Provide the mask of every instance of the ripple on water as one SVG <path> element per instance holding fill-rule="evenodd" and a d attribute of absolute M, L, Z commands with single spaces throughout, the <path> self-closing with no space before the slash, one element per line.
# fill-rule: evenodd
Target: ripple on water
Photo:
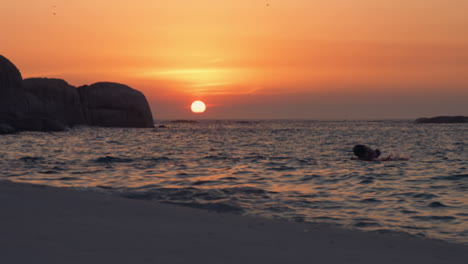
<path fill-rule="evenodd" d="M 58 178 L 57 180 L 64 181 L 71 181 L 80 180 L 80 178 L 74 177 L 60 177 L 62 178 Z"/>
<path fill-rule="evenodd" d="M 304 182 L 308 181 L 322 177 L 319 175 L 307 175 L 305 176 L 299 180 Z"/>
<path fill-rule="evenodd" d="M 364 199 L 359 202 L 361 203 L 382 203 L 382 201 L 378 199 L 372 198 L 366 198 L 368 199 Z"/>
<path fill-rule="evenodd" d="M 240 178 L 234 177 L 224 177 L 220 179 L 223 180 L 229 180 L 232 181 L 237 180 Z"/>
<path fill-rule="evenodd" d="M 210 156 L 206 156 L 201 159 L 209 160 L 220 161 L 229 160 L 230 158 L 231 157 L 222 156 L 208 155 Z"/>
<path fill-rule="evenodd" d="M 369 176 L 363 176 L 365 177 L 361 177 L 359 178 L 364 179 L 359 182 L 361 184 L 367 184 L 374 183 L 374 181 L 375 177 Z"/>
<path fill-rule="evenodd" d="M 147 159 L 147 160 L 158 163 L 161 162 L 166 162 L 172 160 L 168 157 L 164 156 L 160 157 L 154 157 Z"/>
<path fill-rule="evenodd" d="M 408 210 L 401 210 L 400 212 L 404 214 L 418 214 L 419 212 L 418 211 Z"/>
<path fill-rule="evenodd" d="M 208 180 L 204 181 L 200 180 L 201 181 L 197 181 L 191 184 L 194 186 L 205 185 L 213 184 L 217 184 L 219 182 L 215 181 L 212 181 Z"/>
<path fill-rule="evenodd" d="M 418 194 L 414 194 L 410 195 L 414 198 L 429 199 L 437 198 L 438 196 L 434 194 L 430 193 L 416 193 Z"/>
<path fill-rule="evenodd" d="M 92 175 L 98 173 L 103 172 L 103 170 L 86 170 L 82 171 L 71 171 L 70 174 L 77 175 Z"/>
<path fill-rule="evenodd" d="M 429 216 L 412 216 L 411 218 L 418 220 L 427 221 L 452 221 L 456 219 L 456 217 L 452 216 L 440 216 L 433 215 Z"/>
<path fill-rule="evenodd" d="M 39 171 L 40 174 L 56 174 L 60 173 L 59 171 L 51 170 L 46 170 L 44 171 Z"/>
<path fill-rule="evenodd" d="M 128 158 L 122 158 L 110 156 L 106 156 L 104 157 L 100 157 L 96 159 L 92 160 L 93 162 L 98 163 L 127 163 L 132 162 L 135 160 Z"/>
<path fill-rule="evenodd" d="M 278 172 L 285 171 L 292 171 L 296 170 L 296 168 L 288 166 L 282 165 L 278 167 L 267 168 L 269 169 L 267 170 L 276 171 L 280 171 Z"/>
<path fill-rule="evenodd" d="M 25 156 L 23 157 L 22 157 L 18 160 L 24 161 L 26 163 L 36 163 L 42 161 L 43 161 L 46 159 L 42 157 L 30 156 Z"/>
<path fill-rule="evenodd" d="M 458 175 L 442 176 L 432 177 L 432 179 L 437 180 L 446 180 L 453 181 L 464 180 L 468 180 L 468 174 L 456 174 Z"/>
<path fill-rule="evenodd" d="M 428 205 L 428 206 L 432 208 L 444 208 L 448 207 L 448 206 L 440 202 L 433 202 Z"/>

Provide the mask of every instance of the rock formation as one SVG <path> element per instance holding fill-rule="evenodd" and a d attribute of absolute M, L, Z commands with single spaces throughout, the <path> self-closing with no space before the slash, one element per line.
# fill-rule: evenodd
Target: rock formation
<path fill-rule="evenodd" d="M 54 117 L 58 121 L 69 127 L 86 124 L 78 91 L 74 86 L 69 85 L 66 81 L 58 79 L 36 78 L 31 78 L 23 80 L 23 87 L 26 93 L 29 93 L 31 112 L 39 113 L 42 116 Z"/>
<path fill-rule="evenodd" d="M 468 123 L 468 117 L 462 116 L 437 116 L 439 117 L 425 118 L 420 118 L 415 120 L 416 123 Z"/>
<path fill-rule="evenodd" d="M 22 78 L 21 74 L 14 64 L 12 63 L 7 59 L 1 55 L 0 56 L 0 94 L 11 92 L 16 88 L 21 86 Z"/>
<path fill-rule="evenodd" d="M 145 96 L 140 92 L 125 85 L 114 83 L 98 83 L 77 88 L 60 79 L 34 78 L 22 80 L 21 72 L 7 59 L 0 55 L 0 134 L 12 133 L 18 131 L 61 131 L 77 125 L 83 125 L 113 127 L 153 127 L 152 114 Z"/>
<path fill-rule="evenodd" d="M 6 58 L 0 55 L 0 134 L 16 132 L 17 130 L 13 124 L 13 122 L 19 119 L 25 111 L 24 101 L 20 100 L 21 96 L 22 77 L 18 69 Z"/>
<path fill-rule="evenodd" d="M 9 124 L 1 123 L 0 124 L 0 135 L 3 134 L 8 134 L 16 132 L 16 129 L 10 125 Z"/>
<path fill-rule="evenodd" d="M 94 126 L 115 127 L 152 127 L 153 123 L 150 108 L 144 95 L 140 92 L 125 85 L 114 83 L 103 82 L 87 86 L 83 86 L 78 88 L 85 117 L 87 124 Z"/>

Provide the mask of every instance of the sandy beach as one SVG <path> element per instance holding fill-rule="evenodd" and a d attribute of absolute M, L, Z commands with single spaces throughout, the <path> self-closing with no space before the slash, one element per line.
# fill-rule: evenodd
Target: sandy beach
<path fill-rule="evenodd" d="M 402 234 L 385 234 L 369 233 L 316 224 L 295 223 L 212 212 L 152 202 L 127 199 L 104 194 L 2 181 L 0 187 L 0 263 L 7 263 L 426 263 L 465 263 L 468 259 L 468 246 L 418 238 Z"/>

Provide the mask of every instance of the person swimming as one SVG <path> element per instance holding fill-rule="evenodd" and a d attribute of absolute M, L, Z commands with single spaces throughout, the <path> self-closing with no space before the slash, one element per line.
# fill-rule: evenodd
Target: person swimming
<path fill-rule="evenodd" d="M 352 159 L 357 159 L 365 161 L 388 161 L 405 160 L 409 160 L 409 158 L 407 157 L 394 156 L 390 155 L 387 157 L 379 158 L 382 152 L 378 149 L 374 150 L 371 148 L 365 145 L 355 145 L 353 149 L 354 154 L 358 157 Z"/>
<path fill-rule="evenodd" d="M 381 154 L 380 150 L 377 149 L 375 150 L 367 146 L 363 145 L 355 145 L 353 149 L 354 154 L 357 156 L 357 159 L 368 161 L 376 160 Z"/>

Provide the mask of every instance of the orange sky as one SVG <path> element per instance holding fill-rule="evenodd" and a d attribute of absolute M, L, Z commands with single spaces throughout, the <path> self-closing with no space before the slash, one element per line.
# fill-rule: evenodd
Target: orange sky
<path fill-rule="evenodd" d="M 468 21 L 466 17 L 468 1 L 464 0 L 260 0 L 136 0 L 132 1 L 116 0 L 15 0 L 2 3 L 0 11 L 0 53 L 10 59 L 19 67 L 25 78 L 43 76 L 61 78 L 76 86 L 101 81 L 112 81 L 124 83 L 144 92 L 149 100 L 156 119 L 192 118 L 311 118 L 315 119 L 410 118 L 435 115 L 468 115 Z M 202 115 L 191 114 L 188 107 L 196 99 L 204 100 L 210 108 Z"/>

